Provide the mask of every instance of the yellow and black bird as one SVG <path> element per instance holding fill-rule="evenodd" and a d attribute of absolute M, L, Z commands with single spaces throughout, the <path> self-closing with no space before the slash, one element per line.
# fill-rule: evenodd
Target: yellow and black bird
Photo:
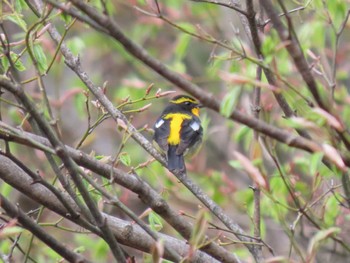
<path fill-rule="evenodd" d="M 203 131 L 199 117 L 199 108 L 202 107 L 194 98 L 186 95 L 179 95 L 171 99 L 161 115 L 155 123 L 154 128 L 155 131 L 154 136 L 154 141 L 163 153 L 166 154 L 168 162 L 168 169 L 172 171 L 174 170 L 185 171 L 184 156 L 188 154 L 190 155 L 195 153 L 201 144 Z"/>

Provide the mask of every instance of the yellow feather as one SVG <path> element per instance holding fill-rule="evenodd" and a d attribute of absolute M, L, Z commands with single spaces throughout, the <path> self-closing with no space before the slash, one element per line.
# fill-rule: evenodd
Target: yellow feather
<path fill-rule="evenodd" d="M 187 114 L 179 113 L 169 113 L 163 118 L 166 119 L 170 119 L 170 133 L 168 139 L 168 143 L 171 145 L 178 145 L 180 142 L 180 133 L 182 122 L 186 119 L 191 119 L 191 116 Z"/>
<path fill-rule="evenodd" d="M 192 113 L 198 117 L 199 117 L 199 108 L 197 107 L 192 109 Z"/>
<path fill-rule="evenodd" d="M 180 104 L 186 102 L 190 102 L 196 104 L 198 104 L 198 102 L 192 99 L 185 97 L 181 97 L 179 98 L 175 100 L 173 100 L 169 101 L 176 104 Z"/>

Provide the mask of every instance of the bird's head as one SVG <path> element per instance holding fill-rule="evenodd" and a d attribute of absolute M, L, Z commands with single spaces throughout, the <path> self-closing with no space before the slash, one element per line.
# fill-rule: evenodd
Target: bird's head
<path fill-rule="evenodd" d="M 183 110 L 192 112 L 194 115 L 199 116 L 199 110 L 202 106 L 198 101 L 191 97 L 186 95 L 180 95 L 176 96 L 170 100 L 170 103 L 178 106 Z"/>

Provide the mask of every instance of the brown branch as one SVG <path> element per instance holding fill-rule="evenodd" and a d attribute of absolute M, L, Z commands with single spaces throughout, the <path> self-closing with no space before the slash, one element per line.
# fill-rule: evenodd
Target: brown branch
<path fill-rule="evenodd" d="M 112 20 L 98 13 L 89 6 L 78 0 L 72 0 L 78 7 L 98 23 L 109 31 L 109 35 L 121 43 L 128 52 L 165 78 L 185 91 L 186 91 L 200 100 L 206 107 L 218 112 L 220 111 L 220 102 L 212 95 L 206 92 L 198 86 L 192 83 L 173 71 L 169 69 L 162 63 L 149 55 L 147 51 L 126 37 L 117 24 Z M 292 134 L 276 127 L 241 113 L 235 110 L 229 117 L 230 119 L 246 125 L 249 127 L 288 145 L 311 152 L 317 151 L 321 149 L 317 143 L 311 141 Z M 158 153 L 152 149 L 149 144 L 141 143 L 145 149 L 153 155 Z M 77 62 L 72 56 L 71 61 L 77 63 Z M 137 135 L 133 133 L 133 136 L 138 137 Z M 140 138 L 135 140 L 139 142 Z M 85 73 L 82 77 L 86 77 Z M 51 2 L 51 0 L 47 0 L 46 1 Z M 76 66 L 72 64 L 71 66 Z"/>
<path fill-rule="evenodd" d="M 193 226 L 181 217 L 177 212 L 172 210 L 165 200 L 161 198 L 159 194 L 144 181 L 135 174 L 129 174 L 119 169 L 114 168 L 110 165 L 101 162 L 79 150 L 66 146 L 69 154 L 78 165 L 90 170 L 95 173 L 104 177 L 128 189 L 136 194 L 144 204 L 150 207 L 185 238 L 189 240 L 193 231 Z M 17 131 L 20 133 L 2 131 L 3 128 L 7 129 L 7 125 L 0 121 L 0 138 L 10 141 L 29 146 L 40 150 L 49 151 L 46 147 L 51 147 L 50 141 L 40 136 L 22 131 Z M 235 262 L 235 257 L 231 253 L 213 242 L 211 242 L 200 249 L 222 262 Z"/>
<path fill-rule="evenodd" d="M 42 131 L 47 137 L 54 148 L 56 153 L 60 158 L 69 172 L 75 184 L 79 190 L 94 219 L 97 221 L 93 223 L 96 223 L 103 233 L 105 239 L 109 245 L 116 259 L 117 259 L 121 262 L 126 262 L 124 253 L 109 230 L 105 220 L 98 209 L 96 204 L 85 187 L 79 174 L 79 169 L 72 159 L 69 156 L 65 147 L 57 137 L 50 125 L 43 117 L 38 110 L 35 105 L 26 94 L 20 85 L 13 83 L 1 77 L 0 82 L 0 86 L 14 95 L 23 105 L 36 122 Z"/>
<path fill-rule="evenodd" d="M 199 87 L 183 79 L 182 77 L 166 68 L 163 64 L 148 55 L 146 51 L 128 39 L 115 23 L 107 17 L 99 14 L 93 9 L 81 2 L 74 0 L 73 2 L 91 18 L 97 22 L 100 26 L 104 26 L 110 33 L 109 34 L 121 43 L 125 48 L 129 52 L 164 77 L 184 90 L 188 91 L 191 94 L 200 99 L 202 103 L 218 112 L 220 103 L 207 93 L 203 92 Z M 301 137 L 295 136 L 283 130 L 274 127 L 263 122 L 234 111 L 230 117 L 234 120 L 238 121 L 252 128 L 289 145 L 312 152 L 321 150 L 320 145 L 316 143 Z M 144 138 L 134 131 L 136 130 L 126 122 L 128 126 L 128 130 L 132 133 L 133 138 L 149 152 L 164 164 L 165 164 L 164 159 L 161 158 Z M 124 121 L 124 117 L 114 110 L 112 105 L 106 100 L 98 89 L 94 89 L 94 93 L 99 99 L 103 105 L 108 107 L 115 117 L 115 120 L 120 119 Z M 71 56 L 71 61 L 66 63 L 73 62 L 71 68 L 84 73 L 81 69 L 81 66 L 78 60 Z M 210 202 L 212 200 L 206 200 L 205 203 L 213 212 L 216 215 L 221 214 L 212 209 L 217 207 L 216 205 Z M 88 85 L 93 86 L 88 77 L 84 74 L 80 76 Z M 230 219 L 222 217 L 221 219 L 226 221 L 226 224 L 230 225 Z M 201 194 L 197 196 L 203 197 Z M 196 191 L 196 189 L 191 190 Z"/>
<path fill-rule="evenodd" d="M 310 68 L 307 62 L 297 39 L 293 31 L 292 24 L 287 13 L 288 12 L 284 12 L 287 18 L 288 23 L 289 27 L 287 29 L 282 22 L 280 17 L 271 1 L 272 0 L 260 0 L 260 3 L 264 8 L 268 16 L 271 20 L 280 37 L 282 42 L 289 43 L 286 48 L 293 60 L 297 68 L 303 79 L 307 85 L 311 93 L 318 104 L 323 110 L 329 111 L 329 106 L 324 102 L 323 102 L 321 97 L 320 97 L 316 81 L 311 73 Z"/>
<path fill-rule="evenodd" d="M 121 43 L 128 52 L 140 60 L 164 77 L 184 90 L 188 91 L 191 94 L 200 99 L 203 104 L 219 112 L 220 103 L 210 95 L 206 93 L 197 86 L 186 80 L 176 73 L 170 70 L 163 64 L 149 55 L 144 49 L 128 39 L 115 23 L 114 21 L 105 16 L 100 14 L 89 6 L 80 1 L 72 1 L 75 5 L 92 19 L 109 31 L 111 36 Z M 67 65 L 71 67 L 74 71 L 79 73 L 80 78 L 84 81 L 87 86 L 116 121 L 120 118 L 127 126 L 128 130 L 132 135 L 135 140 L 158 160 L 165 165 L 165 161 L 154 149 L 151 144 L 140 135 L 133 126 L 130 125 L 125 117 L 117 111 L 100 90 L 94 86 L 86 74 L 81 70 L 81 66 L 78 60 L 68 54 L 65 55 Z M 230 118 L 268 135 L 289 145 L 312 152 L 322 150 L 321 146 L 316 143 L 301 137 L 290 134 L 290 133 L 263 122 L 234 111 Z M 175 174 L 196 196 L 200 200 L 228 227 L 239 233 L 240 229 L 232 220 L 223 213 L 222 209 L 210 199 L 195 185 L 181 174 Z"/>
<path fill-rule="evenodd" d="M 68 212 L 58 199 L 45 187 L 39 184 L 32 184 L 32 179 L 8 158 L 0 156 L 0 177 L 2 180 L 33 200 L 46 207 L 52 211 L 98 235 L 102 237 L 102 233 L 98 228 L 87 226 L 81 223 L 80 219 L 67 217 Z M 143 230 L 139 226 L 112 216 L 105 214 L 102 215 L 106 217 L 112 233 L 118 240 L 122 244 L 146 252 L 150 253 L 154 245 L 154 240 Z M 182 241 L 166 235 L 159 233 L 161 239 L 162 239 L 180 255 L 185 256 L 189 253 L 190 249 L 189 245 Z M 197 262 L 220 262 L 200 251 L 196 251 L 193 255 L 193 260 Z M 77 209 L 79 209 L 69 195 L 65 195 L 66 201 L 67 202 Z M 171 258 L 166 252 L 163 257 L 170 260 Z M 228 263 L 233 261 L 224 261 Z"/>
<path fill-rule="evenodd" d="M 246 11 L 242 9 L 238 6 L 236 4 L 232 3 L 233 1 L 224 2 L 209 0 L 191 0 L 189 1 L 195 2 L 199 2 L 213 4 L 223 6 L 233 10 L 245 16 L 247 16 L 248 15 Z"/>
<path fill-rule="evenodd" d="M 25 214 L 21 209 L 10 202 L 2 195 L 0 193 L 0 207 L 3 208 L 8 215 L 15 219 L 17 219 L 20 224 L 47 245 L 64 258 L 70 262 L 78 262 L 76 263 L 91 262 L 80 255 L 76 253 L 71 250 L 67 249 L 65 245 L 58 241 L 56 239 L 35 223 L 35 221 Z"/>
<path fill-rule="evenodd" d="M 261 191 L 260 186 L 256 184 L 252 187 L 254 199 L 254 210 L 253 214 L 254 230 L 254 237 L 261 241 Z M 260 41 L 256 25 L 256 15 L 254 10 L 253 1 L 251 0 L 246 0 L 247 11 L 249 15 L 248 18 L 251 29 L 250 31 L 252 36 L 254 45 L 257 50 L 261 55 L 260 48 Z M 260 119 L 259 118 L 261 107 L 260 103 L 261 101 L 261 87 L 255 86 L 253 94 L 253 105 L 252 107 L 253 115 L 256 119 Z M 254 135 L 253 148 L 259 147 L 259 133 L 256 131 L 254 131 Z M 258 66 L 256 72 L 256 80 L 260 82 L 262 77 L 262 68 Z M 262 247 L 256 245 L 255 249 L 262 259 Z M 260 18 L 263 15 L 262 10 L 260 10 Z"/>

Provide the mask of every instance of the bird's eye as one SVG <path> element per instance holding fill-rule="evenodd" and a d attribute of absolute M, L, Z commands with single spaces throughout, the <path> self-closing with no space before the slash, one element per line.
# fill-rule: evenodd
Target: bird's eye
<path fill-rule="evenodd" d="M 190 105 L 191 103 L 187 101 L 186 100 L 185 105 Z"/>

